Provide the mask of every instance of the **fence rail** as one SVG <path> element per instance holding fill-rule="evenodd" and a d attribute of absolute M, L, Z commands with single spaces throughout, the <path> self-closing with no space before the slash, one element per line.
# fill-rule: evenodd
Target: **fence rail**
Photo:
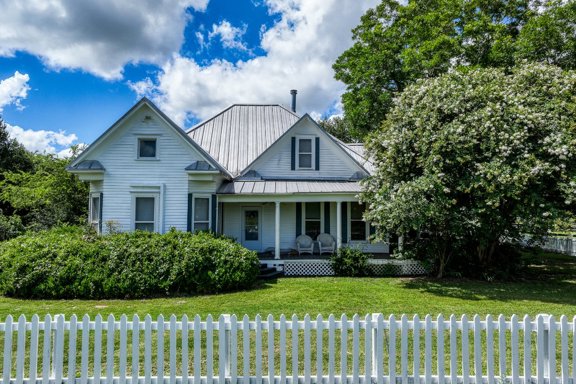
<path fill-rule="evenodd" d="M 160 316 L 154 322 L 150 316 L 115 319 L 112 315 L 105 319 L 98 315 L 95 319 L 46 315 L 43 321 L 36 315 L 29 321 L 21 315 L 16 322 L 10 315 L 0 325 L 0 342 L 3 347 L 1 384 L 15 383 L 70 384 L 165 384 L 223 384 L 238 383 L 245 384 L 402 383 L 550 383 L 576 384 L 576 319 L 540 315 L 535 318 L 513 316 L 507 320 L 504 316 L 469 319 L 465 316 L 410 318 L 374 314 L 365 316 L 316 318 L 257 317 L 253 320 L 224 315 L 214 320 L 210 315 L 203 321 L 198 315 L 192 319 Z"/>

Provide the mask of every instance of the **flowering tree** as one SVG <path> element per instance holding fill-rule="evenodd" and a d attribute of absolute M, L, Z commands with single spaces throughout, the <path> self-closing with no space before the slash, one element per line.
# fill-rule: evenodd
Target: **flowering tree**
<path fill-rule="evenodd" d="M 522 232 L 541 233 L 549 229 L 553 221 L 576 205 L 576 72 L 563 70 L 552 65 L 524 63 L 508 72 L 500 69 L 483 69 L 445 74 L 437 78 L 419 81 L 405 90 L 396 101 L 381 128 L 369 136 L 368 149 L 375 162 L 377 170 L 365 183 L 361 199 L 368 204 L 367 219 L 377 226 L 377 237 L 382 238 L 390 233 L 403 234 L 415 241 L 406 243 L 407 251 L 413 251 L 426 240 L 426 254 L 436 260 L 440 278 L 450 261 L 464 257 L 482 268 L 490 268 L 504 240 L 518 238 Z"/>

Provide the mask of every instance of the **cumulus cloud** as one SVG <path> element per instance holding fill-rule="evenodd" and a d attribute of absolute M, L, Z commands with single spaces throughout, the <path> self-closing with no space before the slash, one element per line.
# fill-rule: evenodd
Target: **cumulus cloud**
<path fill-rule="evenodd" d="M 22 1 L 0 0 L 0 56 L 12 56 L 17 51 L 24 51 L 41 57 L 45 64 L 53 69 L 71 68 L 78 69 L 109 79 L 121 79 L 123 66 L 128 63 L 148 62 L 156 64 L 163 63 L 173 52 L 177 52 L 182 45 L 184 28 L 190 17 L 186 11 L 189 6 L 200 12 L 206 9 L 209 0 L 93 0 L 89 1 L 67 0 L 30 0 Z"/>
<path fill-rule="evenodd" d="M 331 108 L 336 104 L 344 88 L 343 84 L 334 80 L 331 66 L 338 56 L 352 44 L 350 29 L 359 24 L 361 15 L 369 8 L 377 5 L 378 0 L 266 0 L 265 4 L 271 14 L 279 14 L 279 19 L 270 29 L 262 31 L 260 44 L 266 55 L 232 63 L 224 60 L 216 60 L 207 65 L 202 65 L 190 58 L 175 55 L 163 66 L 157 78 L 133 85 L 143 95 L 147 95 L 181 125 L 189 117 L 204 119 L 233 103 L 278 103 L 287 105 L 290 101 L 289 89 L 298 89 L 298 110 L 318 115 Z"/>
<path fill-rule="evenodd" d="M 26 98 L 30 89 L 28 82 L 30 79 L 28 74 L 21 74 L 20 72 L 16 71 L 13 76 L 0 81 L 0 112 L 2 112 L 4 107 L 8 105 L 15 105 L 19 109 L 24 109 L 20 101 Z"/>
<path fill-rule="evenodd" d="M 222 20 L 219 24 L 212 24 L 212 31 L 209 32 L 208 37 L 210 40 L 218 36 L 224 48 L 230 48 L 242 50 L 248 50 L 245 44 L 242 40 L 243 35 L 246 33 L 247 27 L 245 24 L 242 28 L 232 26 L 231 23 L 226 20 Z"/>
<path fill-rule="evenodd" d="M 56 154 L 60 157 L 67 157 L 70 153 L 70 146 L 74 144 L 78 139 L 74 133 L 68 134 L 64 131 L 57 132 L 46 130 L 39 130 L 25 129 L 21 127 L 8 124 L 6 124 L 9 135 L 20 143 L 27 149 L 32 152 Z"/>

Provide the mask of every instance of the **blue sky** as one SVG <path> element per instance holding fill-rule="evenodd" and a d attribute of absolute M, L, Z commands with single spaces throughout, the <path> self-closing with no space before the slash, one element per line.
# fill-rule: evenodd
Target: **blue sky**
<path fill-rule="evenodd" d="M 0 114 L 9 127 L 10 133 L 30 150 L 64 154 L 69 145 L 92 142 L 133 105 L 141 96 L 147 96 L 184 129 L 234 103 L 290 103 L 289 89 L 298 89 L 298 112 L 318 117 L 340 113 L 340 96 L 345 86 L 333 79 L 332 62 L 352 44 L 350 32 L 367 9 L 376 5 L 376 0 L 55 0 L 29 0 L 22 2 L 0 1 Z"/>

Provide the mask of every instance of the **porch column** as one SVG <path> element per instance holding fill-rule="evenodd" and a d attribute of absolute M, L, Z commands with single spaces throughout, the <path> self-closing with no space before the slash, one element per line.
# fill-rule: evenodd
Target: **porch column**
<path fill-rule="evenodd" d="M 275 205 L 275 259 L 278 260 L 280 259 L 280 202 L 276 200 Z"/>
<path fill-rule="evenodd" d="M 339 200 L 337 203 L 336 216 L 336 229 L 337 233 L 336 237 L 337 243 L 337 249 L 340 249 L 342 245 L 342 215 L 341 208 L 342 204 Z"/>

